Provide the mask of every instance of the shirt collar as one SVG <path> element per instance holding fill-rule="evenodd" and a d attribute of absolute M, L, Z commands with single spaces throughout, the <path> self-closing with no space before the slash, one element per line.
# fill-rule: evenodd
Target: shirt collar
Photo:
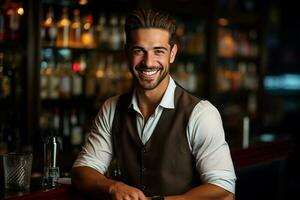
<path fill-rule="evenodd" d="M 167 88 L 163 96 L 159 105 L 160 106 L 164 108 L 170 109 L 174 109 L 175 107 L 174 99 L 175 93 L 176 84 L 175 83 L 171 76 L 170 75 L 169 83 Z M 132 103 L 128 106 L 131 107 L 135 110 L 135 111 L 140 112 L 140 110 L 138 106 L 138 103 L 136 94 L 136 90 L 134 90 L 131 102 Z"/>

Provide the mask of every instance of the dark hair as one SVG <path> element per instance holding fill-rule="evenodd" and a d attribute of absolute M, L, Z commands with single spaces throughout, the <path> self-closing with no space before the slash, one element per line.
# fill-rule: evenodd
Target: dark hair
<path fill-rule="evenodd" d="M 135 10 L 127 16 L 125 25 L 126 41 L 127 44 L 131 42 L 130 39 L 130 32 L 133 30 L 141 28 L 157 28 L 162 29 L 168 31 L 170 36 L 169 41 L 172 47 L 175 41 L 176 23 L 176 22 L 174 18 L 170 15 L 167 13 L 150 9 L 138 9 L 136 10 Z"/>

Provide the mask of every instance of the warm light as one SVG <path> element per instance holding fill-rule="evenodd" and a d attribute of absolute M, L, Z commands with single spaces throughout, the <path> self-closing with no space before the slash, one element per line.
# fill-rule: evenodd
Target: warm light
<path fill-rule="evenodd" d="M 73 71 L 75 72 L 79 72 L 80 70 L 80 63 L 76 62 L 74 63 L 73 64 Z"/>
<path fill-rule="evenodd" d="M 228 19 L 224 18 L 219 18 L 218 20 L 218 24 L 221 26 L 227 26 L 229 23 Z"/>
<path fill-rule="evenodd" d="M 45 22 L 45 26 L 50 26 L 51 25 L 53 21 L 52 18 L 47 18 Z"/>
<path fill-rule="evenodd" d="M 82 5 L 86 5 L 88 2 L 88 0 L 79 0 L 79 4 Z"/>
<path fill-rule="evenodd" d="M 60 21 L 60 25 L 64 27 L 65 26 L 69 26 L 70 25 L 70 21 L 67 19 L 63 19 Z"/>
<path fill-rule="evenodd" d="M 18 8 L 17 12 L 19 15 L 23 15 L 24 14 L 24 10 L 21 6 L 21 8 Z"/>
<path fill-rule="evenodd" d="M 87 30 L 89 30 L 91 28 L 91 24 L 89 23 L 85 23 L 84 25 L 84 29 Z"/>
<path fill-rule="evenodd" d="M 104 72 L 101 70 L 97 70 L 96 75 L 97 78 L 102 78 L 104 76 Z"/>

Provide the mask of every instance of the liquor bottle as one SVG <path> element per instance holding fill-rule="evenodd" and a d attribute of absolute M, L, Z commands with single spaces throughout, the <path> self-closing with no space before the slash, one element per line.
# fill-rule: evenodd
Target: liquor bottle
<path fill-rule="evenodd" d="M 77 148 L 81 145 L 83 141 L 82 130 L 80 125 L 79 122 L 77 114 L 77 110 L 74 108 L 71 109 L 70 122 L 71 129 L 70 132 L 70 143 L 72 146 L 72 148 Z"/>
<path fill-rule="evenodd" d="M 82 27 L 80 19 L 80 11 L 79 9 L 75 9 L 73 12 L 73 20 L 71 26 L 70 43 L 71 46 L 77 48 L 81 46 L 81 41 Z"/>
<path fill-rule="evenodd" d="M 85 96 L 88 98 L 95 96 L 96 92 L 96 71 L 95 66 L 90 66 L 87 70 L 86 74 L 85 85 L 84 92 L 85 90 Z"/>
<path fill-rule="evenodd" d="M 121 38 L 118 23 L 118 19 L 116 15 L 115 14 L 110 17 L 109 30 L 110 30 L 109 39 L 109 48 L 113 50 L 115 50 L 120 49 L 121 45 Z"/>
<path fill-rule="evenodd" d="M 99 16 L 97 26 L 96 24 L 95 33 L 95 39 L 98 46 L 98 47 L 103 48 L 103 49 L 108 48 L 109 36 L 109 31 L 108 27 L 106 23 L 106 17 L 102 12 Z"/>
<path fill-rule="evenodd" d="M 47 72 L 48 66 L 48 64 L 45 60 L 41 62 L 40 73 L 40 98 L 43 99 L 47 99 L 48 97 L 48 85 L 49 81 Z"/>
<path fill-rule="evenodd" d="M 49 74 L 49 92 L 49 98 L 52 99 L 58 99 L 60 94 L 60 82 L 59 71 L 58 67 L 56 67 L 54 66 L 54 62 L 49 62 L 50 73 Z"/>
<path fill-rule="evenodd" d="M 71 96 L 71 64 L 68 60 L 67 62 L 59 63 L 60 67 L 60 88 L 59 86 L 60 96 L 62 98 L 70 98 Z"/>
<path fill-rule="evenodd" d="M 6 12 L 8 19 L 8 28 L 6 31 L 6 38 L 10 40 L 15 40 L 19 39 L 20 35 L 20 23 L 21 19 L 20 14 L 18 12 L 18 4 L 14 2 L 13 1 L 10 5 L 10 7 Z"/>
<path fill-rule="evenodd" d="M 56 41 L 56 45 L 59 47 L 68 47 L 70 42 L 70 26 L 71 22 L 68 17 L 68 10 L 65 6 L 65 8 L 63 8 L 62 15 L 61 19 L 59 20 L 57 25 L 58 31 L 57 39 Z"/>
<path fill-rule="evenodd" d="M 188 75 L 186 71 L 184 63 L 180 62 L 179 62 L 177 66 L 177 70 L 175 74 L 176 79 L 175 79 L 178 83 L 180 85 L 184 88 L 187 89 L 188 85 L 187 83 L 188 79 Z"/>
<path fill-rule="evenodd" d="M 84 17 L 83 32 L 81 37 L 81 41 L 82 45 L 83 46 L 87 48 L 91 48 L 95 47 L 94 38 L 94 33 L 93 20 L 93 16 L 90 14 L 88 14 L 88 15 Z"/>
<path fill-rule="evenodd" d="M 197 76 L 195 72 L 195 67 L 194 63 L 190 62 L 188 62 L 186 66 L 186 71 L 188 76 L 187 83 L 187 90 L 193 93 L 196 92 L 198 84 Z"/>
<path fill-rule="evenodd" d="M 43 33 L 42 37 L 45 44 L 51 46 L 55 45 L 55 43 L 57 35 L 57 28 L 55 23 L 54 20 L 53 8 L 51 7 L 49 7 L 49 8 L 46 15 L 46 19 L 44 20 L 43 27 Z"/>
<path fill-rule="evenodd" d="M 125 26 L 126 18 L 123 14 L 120 19 L 119 27 L 120 41 L 120 46 L 121 44 L 120 48 L 122 48 L 126 43 L 126 36 L 124 26 Z"/>
<path fill-rule="evenodd" d="M 83 77 L 82 77 L 81 65 L 86 65 L 84 56 L 81 56 L 79 61 L 77 61 L 73 62 L 72 77 L 72 95 L 75 96 L 81 96 L 83 92 Z M 82 67 L 83 68 L 85 68 L 86 67 Z"/>

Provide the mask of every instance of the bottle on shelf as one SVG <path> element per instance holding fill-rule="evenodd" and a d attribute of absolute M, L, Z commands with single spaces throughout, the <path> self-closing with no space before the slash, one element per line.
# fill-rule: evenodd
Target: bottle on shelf
<path fill-rule="evenodd" d="M 76 60 L 73 62 L 72 73 L 72 96 L 79 97 L 77 96 L 82 96 L 83 92 L 83 76 L 86 66 L 86 62 L 85 57 L 86 56 L 82 55 L 80 56 L 80 60 Z"/>
<path fill-rule="evenodd" d="M 197 91 L 198 83 L 197 73 L 195 71 L 195 64 L 192 62 L 188 62 L 186 65 L 186 71 L 188 76 L 187 83 L 187 87 L 186 89 L 191 92 L 194 93 Z"/>
<path fill-rule="evenodd" d="M 109 48 L 113 50 L 117 50 L 121 48 L 121 34 L 120 29 L 118 25 L 118 19 L 116 14 L 112 14 L 114 15 L 111 15 L 109 23 L 109 28 L 110 32 L 109 37 Z"/>
<path fill-rule="evenodd" d="M 101 13 L 98 18 L 98 22 L 95 28 L 95 39 L 98 47 L 103 48 L 103 49 L 108 48 L 109 38 L 109 29 L 107 25 L 107 22 L 106 17 L 104 13 Z"/>
<path fill-rule="evenodd" d="M 54 20 L 54 16 L 53 9 L 52 7 L 49 7 L 47 12 L 46 17 L 43 24 L 42 33 L 42 40 L 44 41 L 45 45 L 54 46 L 56 41 L 57 33 L 57 29 L 56 24 Z"/>
<path fill-rule="evenodd" d="M 232 30 L 228 29 L 229 28 L 220 27 L 218 30 L 218 55 L 222 57 L 232 57 L 236 55 L 237 49 L 237 45 L 235 39 L 234 39 Z"/>
<path fill-rule="evenodd" d="M 66 99 L 71 97 L 71 88 L 72 90 L 71 81 L 71 66 L 72 68 L 70 61 L 66 61 L 64 62 L 58 63 L 60 71 L 60 88 L 59 86 L 60 96 L 61 98 Z"/>
<path fill-rule="evenodd" d="M 24 9 L 22 8 L 21 4 L 14 2 L 7 2 L 7 6 L 6 4 L 7 9 L 5 11 L 5 17 L 4 15 L 5 20 L 4 25 L 5 23 L 5 28 L 4 26 L 5 32 L 4 39 L 9 40 L 16 40 L 20 39 L 21 33 L 20 34 L 21 28 L 20 29 L 21 23 L 21 17 L 24 13 Z"/>
<path fill-rule="evenodd" d="M 83 30 L 81 38 L 81 42 L 83 47 L 89 48 L 93 48 L 95 47 L 94 36 L 94 29 L 93 22 L 94 20 L 92 14 L 88 14 L 88 15 L 84 17 L 83 24 Z"/>
<path fill-rule="evenodd" d="M 69 47 L 70 43 L 70 28 L 71 22 L 69 19 L 68 14 L 68 10 L 65 6 L 62 11 L 62 16 L 60 20 L 59 20 L 57 24 L 58 32 L 56 42 L 56 46 L 61 47 Z"/>
<path fill-rule="evenodd" d="M 70 46 L 76 48 L 81 47 L 81 42 L 82 28 L 80 16 L 80 10 L 78 9 L 74 9 L 73 12 L 73 20 L 71 24 L 70 42 Z"/>
<path fill-rule="evenodd" d="M 48 89 L 49 82 L 49 78 L 47 77 L 49 77 L 47 72 L 49 68 L 48 65 L 48 64 L 45 60 L 41 62 L 40 73 L 40 98 L 43 99 L 47 99 L 49 94 Z"/>
<path fill-rule="evenodd" d="M 73 107 L 72 109 L 71 107 L 70 120 L 70 143 L 72 147 L 76 152 L 77 149 L 78 151 L 80 146 L 83 142 L 83 137 L 82 128 L 80 124 L 80 122 L 78 118 L 78 113 L 75 107 Z"/>
<path fill-rule="evenodd" d="M 58 67 L 55 67 L 54 62 L 50 62 L 49 65 L 49 83 L 48 82 L 49 87 L 48 91 L 49 93 L 48 95 L 50 99 L 58 99 L 60 94 L 59 90 L 60 88 L 60 82 L 59 71 Z"/>
<path fill-rule="evenodd" d="M 87 68 L 86 67 L 85 73 L 85 77 L 84 92 L 84 96 L 88 98 L 94 97 L 96 94 L 97 81 L 96 79 L 97 73 L 96 69 L 96 65 L 92 65 Z M 86 64 L 85 62 L 84 64 Z"/>

